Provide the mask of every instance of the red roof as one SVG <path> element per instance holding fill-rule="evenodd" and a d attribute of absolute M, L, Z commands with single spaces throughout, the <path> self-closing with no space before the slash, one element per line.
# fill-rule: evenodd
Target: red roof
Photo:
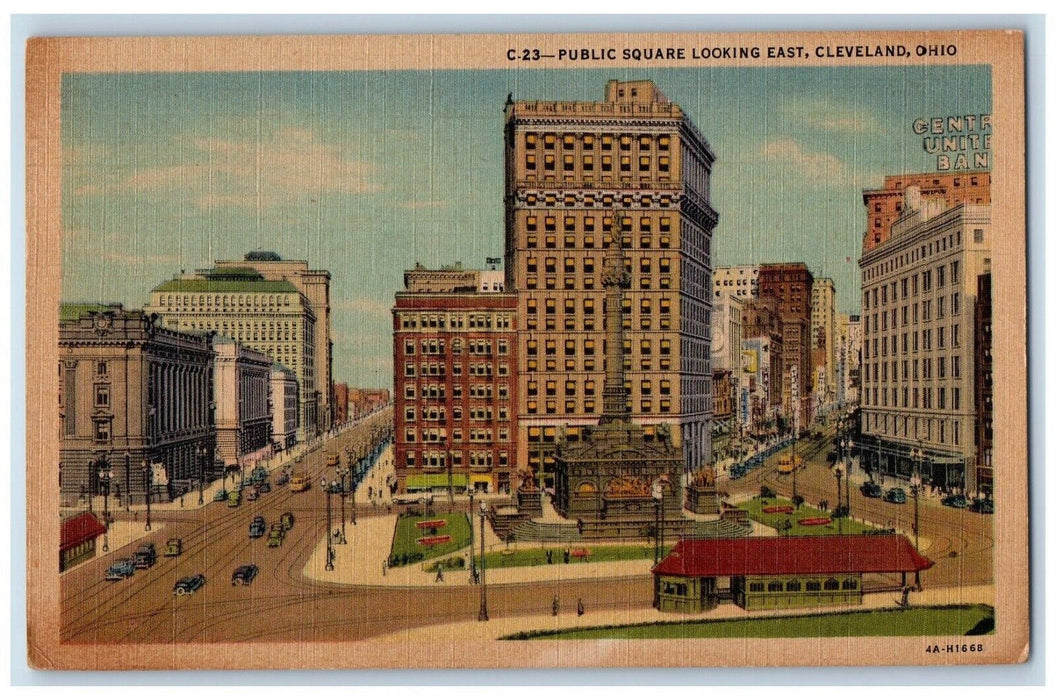
<path fill-rule="evenodd" d="M 71 548 L 93 539 L 103 534 L 106 530 L 105 526 L 91 513 L 83 513 L 62 521 L 60 548 L 63 551 Z"/>
<path fill-rule="evenodd" d="M 818 574 L 914 572 L 930 568 L 935 563 L 917 553 L 905 535 L 850 535 L 771 537 L 683 540 L 676 545 L 668 556 L 652 569 L 654 573 L 693 577 L 763 575 L 803 575 Z"/>

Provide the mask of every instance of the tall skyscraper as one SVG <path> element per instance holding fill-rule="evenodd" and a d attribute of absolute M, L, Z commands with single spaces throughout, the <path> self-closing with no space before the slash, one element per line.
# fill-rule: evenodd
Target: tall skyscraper
<path fill-rule="evenodd" d="M 761 265 L 759 273 L 759 296 L 777 299 L 782 326 L 784 372 L 781 380 L 784 414 L 795 421 L 796 427 L 801 430 L 808 427 L 812 421 L 811 406 L 811 395 L 813 388 L 813 377 L 811 355 L 810 328 L 813 276 L 805 264 L 801 262 L 789 263 L 771 263 Z"/>
<path fill-rule="evenodd" d="M 650 81 L 607 82 L 603 102 L 508 101 L 506 105 L 506 290 L 517 293 L 518 329 L 518 450 L 549 485 L 557 430 L 596 424 L 601 411 L 600 388 L 604 382 L 604 292 L 600 277 L 603 252 L 618 216 L 624 268 L 631 274 L 631 285 L 622 298 L 623 352 L 632 419 L 651 435 L 661 423 L 670 426 L 673 443 L 680 448 L 689 470 L 710 459 L 710 428 L 712 402 L 710 343 L 711 313 L 711 235 L 719 217 L 710 204 L 710 177 L 716 155 L 691 120 Z"/>
<path fill-rule="evenodd" d="M 814 390 L 820 407 L 835 402 L 837 377 L 836 354 L 836 293 L 834 281 L 829 278 L 816 278 L 812 286 L 811 319 L 811 347 L 813 362 Z"/>

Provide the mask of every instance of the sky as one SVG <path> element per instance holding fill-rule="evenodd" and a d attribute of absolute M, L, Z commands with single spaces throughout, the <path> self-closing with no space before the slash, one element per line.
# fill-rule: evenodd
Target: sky
<path fill-rule="evenodd" d="M 815 275 L 834 278 L 839 312 L 859 311 L 857 260 L 866 223 L 861 190 L 879 187 L 885 174 L 935 171 L 935 160 L 912 130 L 913 119 L 991 112 L 990 74 L 987 66 L 763 69 L 756 68 L 97 74 L 66 74 L 62 88 L 63 216 L 63 300 L 125 303 L 126 308 L 142 308 L 154 286 L 176 275 L 261 248 L 331 272 L 333 379 L 357 386 L 390 386 L 392 356 L 390 311 L 406 268 L 461 262 L 471 268 L 503 254 L 503 106 L 509 93 L 516 99 L 601 100 L 607 79 L 650 79 L 688 114 L 718 156 L 712 175 L 712 206 L 720 213 L 713 239 L 713 266 L 783 261 L 804 261 Z"/>

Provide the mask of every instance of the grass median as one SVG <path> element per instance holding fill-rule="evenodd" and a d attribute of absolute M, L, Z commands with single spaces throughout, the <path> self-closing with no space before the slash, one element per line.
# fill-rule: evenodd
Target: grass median
<path fill-rule="evenodd" d="M 404 515 L 399 517 L 396 524 L 389 560 L 389 566 L 400 566 L 437 558 L 457 551 L 469 545 L 471 540 L 471 532 L 468 519 L 464 513 L 440 513 L 435 515 L 425 516 Z M 430 545 L 420 544 L 418 540 L 424 537 L 441 537 L 446 535 L 450 537 L 449 541 Z M 442 526 L 434 528 L 419 528 L 418 522 L 445 520 Z"/>
<path fill-rule="evenodd" d="M 569 565 L 597 562 L 627 561 L 634 560 L 648 560 L 651 565 L 654 555 L 654 545 L 643 545 L 617 545 L 577 546 L 569 547 Z M 540 547 L 487 552 L 484 559 L 486 567 L 490 569 L 517 567 L 538 566 L 551 564 L 564 565 L 564 547 Z M 664 555 L 671 550 L 671 545 L 664 547 Z M 551 551 L 551 562 L 547 561 L 546 552 Z M 572 556 L 575 552 L 582 556 Z"/>
<path fill-rule="evenodd" d="M 737 505 L 746 510 L 750 519 L 772 528 L 782 534 L 793 535 L 816 535 L 859 534 L 876 531 L 876 526 L 846 518 L 832 519 L 830 523 L 824 524 L 806 525 L 800 524 L 800 520 L 831 518 L 830 513 L 805 504 L 796 509 L 790 500 L 781 498 L 762 498 L 758 496 Z M 765 507 L 792 507 L 794 512 L 788 513 L 777 512 L 771 513 L 762 512 Z"/>

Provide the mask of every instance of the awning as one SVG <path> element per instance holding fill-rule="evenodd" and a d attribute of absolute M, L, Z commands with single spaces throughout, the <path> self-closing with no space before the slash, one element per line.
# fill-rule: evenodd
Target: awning
<path fill-rule="evenodd" d="M 406 480 L 406 488 L 428 488 L 447 487 L 449 483 L 454 486 L 467 486 L 467 478 L 465 474 L 451 474 L 450 477 L 446 474 L 420 474 L 416 475 L 409 475 Z"/>

